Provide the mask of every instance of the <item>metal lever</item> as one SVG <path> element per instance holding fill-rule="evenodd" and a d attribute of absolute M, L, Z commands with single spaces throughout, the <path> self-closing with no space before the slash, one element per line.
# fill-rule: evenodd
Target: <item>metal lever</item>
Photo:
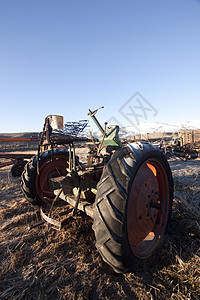
<path fill-rule="evenodd" d="M 78 188 L 78 193 L 76 199 L 75 206 L 73 210 L 72 216 L 74 217 L 76 214 L 79 202 L 81 194 L 82 188 L 82 179 L 80 182 L 79 190 Z"/>
<path fill-rule="evenodd" d="M 101 132 L 103 136 L 104 134 L 105 136 L 105 131 L 104 130 L 100 124 L 95 116 L 95 115 L 99 109 L 104 108 L 104 106 L 102 106 L 100 107 L 94 111 L 92 112 L 89 108 L 89 111 L 88 116 L 89 114 Z"/>
<path fill-rule="evenodd" d="M 88 115 L 93 116 L 99 111 L 97 110 L 104 108 L 104 106 L 102 106 L 92 112 L 89 108 L 89 112 Z"/>

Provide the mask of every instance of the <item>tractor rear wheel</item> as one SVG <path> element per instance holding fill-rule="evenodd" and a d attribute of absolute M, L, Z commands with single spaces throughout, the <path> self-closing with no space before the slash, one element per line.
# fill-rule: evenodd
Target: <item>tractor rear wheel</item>
<path fill-rule="evenodd" d="M 119 273 L 133 270 L 137 267 L 138 263 L 150 257 L 155 250 L 160 244 L 164 236 L 168 229 L 171 215 L 173 196 L 173 181 L 171 171 L 168 163 L 163 153 L 159 150 L 150 144 L 134 143 L 115 152 L 108 164 L 104 167 L 102 175 L 97 187 L 97 193 L 94 205 L 94 219 L 93 230 L 95 231 L 96 245 L 104 261 L 108 263 L 115 271 Z"/>
<path fill-rule="evenodd" d="M 37 163 L 38 157 L 34 156 L 26 165 L 21 177 L 21 186 L 25 199 L 33 205 L 51 204 L 55 196 L 49 185 L 49 179 L 54 177 L 63 176 L 67 175 L 67 171 L 69 156 L 69 152 L 65 149 L 56 148 L 54 151 L 52 156 L 52 149 L 41 153 L 39 159 L 39 174 L 37 174 Z"/>

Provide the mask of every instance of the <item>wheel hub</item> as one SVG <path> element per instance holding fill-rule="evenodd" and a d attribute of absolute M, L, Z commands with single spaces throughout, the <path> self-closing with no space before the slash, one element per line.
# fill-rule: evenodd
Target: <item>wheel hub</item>
<path fill-rule="evenodd" d="M 44 202 L 49 203 L 55 198 L 55 196 L 49 185 L 49 180 L 54 177 L 63 176 L 65 176 L 67 173 L 68 162 L 66 157 L 61 155 L 56 157 L 48 159 L 40 168 L 40 173 L 36 177 L 36 190 L 38 195 Z"/>
<path fill-rule="evenodd" d="M 156 248 L 159 239 L 164 233 L 166 222 L 166 218 L 165 218 L 168 208 L 168 202 L 169 198 L 167 194 L 167 183 L 166 174 L 163 167 L 156 161 L 149 160 L 148 162 L 142 164 L 134 178 L 129 197 L 127 215 L 127 224 L 128 238 L 131 249 L 136 256 L 143 257 L 150 256 L 152 251 Z"/>

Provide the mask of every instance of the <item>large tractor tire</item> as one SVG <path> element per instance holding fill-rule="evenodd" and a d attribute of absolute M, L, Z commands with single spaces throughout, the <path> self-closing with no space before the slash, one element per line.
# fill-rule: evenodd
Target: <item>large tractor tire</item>
<path fill-rule="evenodd" d="M 39 174 L 37 174 L 37 163 L 38 157 L 34 156 L 26 165 L 21 177 L 22 181 L 21 182 L 21 186 L 25 199 L 33 205 L 51 204 L 55 196 L 50 187 L 49 183 L 49 179 L 54 177 L 63 176 L 67 175 L 67 170 L 69 158 L 69 152 L 65 149 L 58 148 L 54 150 L 52 157 L 52 149 L 41 153 L 39 159 Z"/>
<path fill-rule="evenodd" d="M 94 205 L 94 220 L 93 229 L 95 232 L 96 242 L 96 246 L 104 261 L 113 268 L 115 272 L 122 273 L 135 269 L 140 262 L 150 257 L 155 250 L 160 244 L 169 226 L 172 207 L 173 195 L 173 181 L 171 171 L 168 163 L 163 153 L 157 148 L 147 143 L 133 143 L 115 152 L 106 166 L 104 167 L 101 178 L 97 186 L 97 193 Z"/>

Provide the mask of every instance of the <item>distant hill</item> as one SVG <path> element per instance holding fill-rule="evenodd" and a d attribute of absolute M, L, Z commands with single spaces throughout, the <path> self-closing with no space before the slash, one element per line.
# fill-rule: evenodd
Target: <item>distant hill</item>
<path fill-rule="evenodd" d="M 120 128 L 120 137 L 123 138 L 128 138 L 138 134 L 157 133 L 170 133 L 177 132 L 180 130 L 200 129 L 200 120 L 192 120 L 194 121 L 189 121 L 176 123 L 172 124 L 168 123 L 156 122 L 146 122 L 140 123 L 137 127 L 133 126 L 129 126 L 123 127 Z M 42 134 L 39 132 L 23 132 L 21 133 L 0 133 L 0 138 L 7 137 L 14 137 L 31 138 L 29 137 L 36 138 L 38 137 Z M 97 137 L 99 136 L 99 132 L 97 131 L 93 131 L 93 135 Z"/>
<path fill-rule="evenodd" d="M 159 122 L 146 122 L 140 123 L 137 127 L 133 126 L 129 126 L 123 127 L 120 130 L 120 136 L 123 138 L 127 138 L 131 136 L 139 134 L 156 133 L 167 133 L 178 132 L 179 130 L 183 130 L 200 129 L 200 120 L 193 120 L 195 121 L 191 121 L 176 123 L 172 124 Z"/>

